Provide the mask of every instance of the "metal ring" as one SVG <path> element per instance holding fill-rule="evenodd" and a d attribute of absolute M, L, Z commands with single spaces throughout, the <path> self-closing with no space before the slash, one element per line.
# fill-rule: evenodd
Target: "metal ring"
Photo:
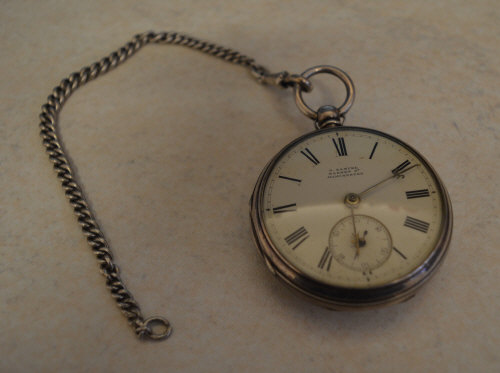
<path fill-rule="evenodd" d="M 144 320 L 144 326 L 146 330 L 146 336 L 151 339 L 155 340 L 159 340 L 167 338 L 171 335 L 172 329 L 170 322 L 166 319 L 162 317 L 158 316 L 154 316 L 148 318 Z M 153 327 L 154 323 L 160 326 L 162 330 L 159 332 L 153 332 Z"/>
<path fill-rule="evenodd" d="M 322 73 L 327 73 L 335 76 L 341 80 L 346 88 L 347 94 L 344 102 L 338 109 L 339 115 L 342 116 L 348 112 L 354 102 L 355 94 L 354 84 L 349 76 L 342 70 L 334 66 L 320 65 L 308 69 L 300 75 L 306 79 L 308 79 L 314 75 Z M 294 86 L 296 105 L 302 113 L 313 120 L 317 120 L 318 114 L 305 103 L 302 94 L 303 90 L 301 86 L 297 84 Z"/>

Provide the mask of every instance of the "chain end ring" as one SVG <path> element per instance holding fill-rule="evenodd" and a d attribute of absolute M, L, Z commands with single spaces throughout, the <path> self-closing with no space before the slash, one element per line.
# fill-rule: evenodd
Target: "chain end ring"
<path fill-rule="evenodd" d="M 166 339 L 171 335 L 173 329 L 169 321 L 163 317 L 157 316 L 153 316 L 144 320 L 142 324 L 136 329 L 136 333 L 138 334 L 140 338 L 148 339 L 158 341 Z M 154 329 L 161 329 L 158 331 L 153 331 L 155 326 L 157 327 Z"/>

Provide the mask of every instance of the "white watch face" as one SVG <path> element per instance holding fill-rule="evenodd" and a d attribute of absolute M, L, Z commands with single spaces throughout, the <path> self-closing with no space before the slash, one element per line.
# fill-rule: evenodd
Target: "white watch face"
<path fill-rule="evenodd" d="M 273 166 L 266 181 L 260 207 L 265 230 L 275 249 L 284 260 L 301 274 L 329 285 L 356 288 L 369 288 L 391 283 L 409 274 L 423 264 L 435 248 L 443 229 L 443 193 L 433 172 L 422 158 L 402 142 L 380 132 L 354 127 L 340 127 L 332 130 L 317 132 L 303 138 L 288 148 Z"/>

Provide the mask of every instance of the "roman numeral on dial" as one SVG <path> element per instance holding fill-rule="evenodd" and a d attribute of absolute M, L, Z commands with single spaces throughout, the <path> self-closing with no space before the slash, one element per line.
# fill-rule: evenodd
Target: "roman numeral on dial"
<path fill-rule="evenodd" d="M 343 137 L 339 137 L 338 140 L 338 145 L 334 138 L 332 138 L 333 143 L 336 149 L 338 156 L 347 156 L 347 152 L 344 139 Z"/>
<path fill-rule="evenodd" d="M 326 247 L 320 260 L 318 264 L 318 268 L 323 269 L 324 269 L 327 271 L 329 271 L 331 267 L 332 261 L 332 254 L 329 248 L 330 247 Z"/>
<path fill-rule="evenodd" d="M 286 243 L 290 246 L 294 245 L 292 248 L 293 251 L 296 248 L 306 240 L 309 236 L 307 230 L 303 227 L 301 227 L 286 237 L 285 238 Z"/>
<path fill-rule="evenodd" d="M 402 252 L 395 247 L 393 247 L 393 250 L 397 253 L 404 259 L 406 260 L 407 258 Z"/>
<path fill-rule="evenodd" d="M 407 216 L 404 223 L 404 226 L 417 230 L 426 234 L 429 228 L 430 224 L 424 221 L 411 217 Z"/>
<path fill-rule="evenodd" d="M 408 160 L 405 160 L 405 161 L 396 167 L 391 171 L 394 174 L 396 174 L 402 171 L 412 163 Z"/>
<path fill-rule="evenodd" d="M 296 182 L 299 183 L 303 180 L 299 179 L 298 179 L 290 177 L 279 175 L 278 177 L 282 179 L 283 179 Z"/>
<path fill-rule="evenodd" d="M 378 142 L 375 142 L 375 143 L 369 157 L 369 159 L 373 159 L 372 158 L 378 145 Z"/>
<path fill-rule="evenodd" d="M 294 202 L 293 204 L 289 204 L 281 206 L 275 207 L 273 209 L 273 213 L 282 213 L 296 210 L 296 205 Z"/>
<path fill-rule="evenodd" d="M 407 199 L 420 198 L 425 197 L 429 197 L 430 195 L 429 190 L 427 189 L 421 189 L 423 190 L 406 191 L 406 195 Z"/>
<path fill-rule="evenodd" d="M 300 153 L 302 154 L 310 161 L 315 165 L 319 164 L 320 163 L 319 161 L 314 155 L 308 148 L 306 148 Z"/>

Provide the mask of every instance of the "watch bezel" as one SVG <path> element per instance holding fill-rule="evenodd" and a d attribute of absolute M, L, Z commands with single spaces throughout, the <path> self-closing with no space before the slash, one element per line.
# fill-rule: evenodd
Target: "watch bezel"
<path fill-rule="evenodd" d="M 384 132 L 368 128 L 353 126 L 342 126 L 340 127 L 326 128 L 308 133 L 297 138 L 288 144 L 273 157 L 260 174 L 250 200 L 250 216 L 253 234 L 255 243 L 271 271 L 287 284 L 309 298 L 327 307 L 339 310 L 350 309 L 370 308 L 403 301 L 413 296 L 418 289 L 427 281 L 440 265 L 448 249 L 452 232 L 452 211 L 451 202 L 447 191 L 438 174 L 426 159 L 415 149 L 403 141 Z M 435 181 L 441 195 L 443 219 L 437 242 L 434 248 L 423 262 L 418 267 L 408 274 L 389 283 L 370 288 L 343 287 L 324 283 L 309 276 L 298 269 L 282 255 L 272 242 L 263 221 L 263 212 L 262 205 L 264 190 L 268 179 L 274 167 L 285 153 L 297 144 L 309 138 L 331 132 L 348 131 L 346 130 L 367 132 L 384 137 L 406 148 L 425 164 Z"/>

